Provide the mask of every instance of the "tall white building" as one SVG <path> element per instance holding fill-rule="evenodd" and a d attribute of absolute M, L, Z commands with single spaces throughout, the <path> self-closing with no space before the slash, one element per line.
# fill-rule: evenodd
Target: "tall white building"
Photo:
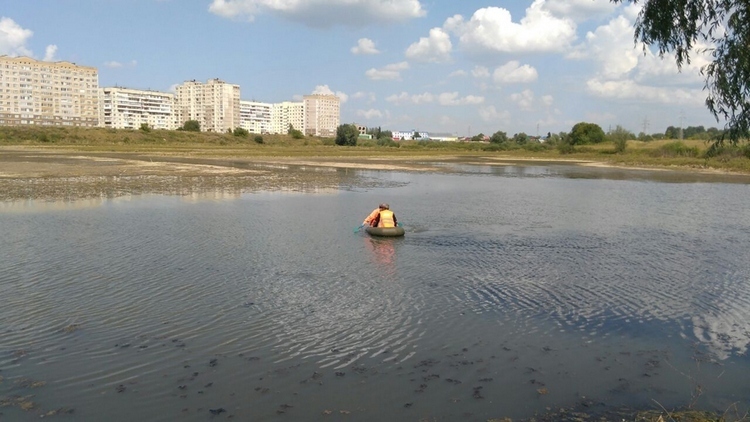
<path fill-rule="evenodd" d="M 218 79 L 210 79 L 205 84 L 194 80 L 186 82 L 176 87 L 176 96 L 178 123 L 179 127 L 189 120 L 199 121 L 201 131 L 225 132 L 240 127 L 240 85 L 229 84 Z"/>
<path fill-rule="evenodd" d="M 290 125 L 295 129 L 304 132 L 305 124 L 304 102 L 283 102 L 281 103 L 274 103 L 272 113 L 272 132 L 284 134 L 288 133 Z"/>
<path fill-rule="evenodd" d="M 240 127 L 251 133 L 255 133 L 260 134 L 273 132 L 272 121 L 273 104 L 241 100 L 240 103 Z"/>
<path fill-rule="evenodd" d="M 337 128 L 340 123 L 340 99 L 334 95 L 313 94 L 303 96 L 304 109 L 305 113 L 305 123 L 304 134 L 310 136 L 335 137 Z"/>
<path fill-rule="evenodd" d="M 0 58 L 0 125 L 45 125 L 68 126 L 97 126 L 99 114 L 98 105 L 98 71 L 95 67 L 80 66 L 67 62 L 45 62 L 26 57 L 10 57 L 3 54 Z"/>
<path fill-rule="evenodd" d="M 99 89 L 100 94 L 99 98 L 100 108 L 99 127 L 122 129 L 138 129 L 144 124 L 153 129 L 162 129 L 173 130 L 178 127 L 177 118 L 175 111 L 175 94 L 146 90 L 140 90 L 117 87 L 108 87 Z"/>

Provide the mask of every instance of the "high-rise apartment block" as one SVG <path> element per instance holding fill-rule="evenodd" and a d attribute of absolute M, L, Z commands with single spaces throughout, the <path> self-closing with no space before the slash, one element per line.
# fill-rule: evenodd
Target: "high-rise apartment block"
<path fill-rule="evenodd" d="M 272 120 L 272 132 L 277 133 L 284 134 L 288 133 L 290 126 L 297 130 L 304 131 L 305 125 L 304 102 L 282 102 L 282 103 L 273 103 Z"/>
<path fill-rule="evenodd" d="M 68 126 L 97 126 L 99 114 L 98 99 L 98 72 L 96 68 L 76 65 L 68 62 L 45 62 L 26 57 L 11 57 L 3 55 L 0 59 L 0 125 L 45 125 Z"/>
<path fill-rule="evenodd" d="M 324 95 L 315 94 L 303 96 L 305 119 L 304 134 L 310 136 L 334 137 L 340 122 L 340 101 L 338 97 L 334 95 Z"/>
<path fill-rule="evenodd" d="M 175 130 L 178 126 L 175 110 L 175 94 L 146 90 L 140 90 L 117 87 L 100 88 L 99 104 L 100 103 L 99 127 L 122 129 L 138 129 L 144 124 L 153 129 Z"/>
<path fill-rule="evenodd" d="M 176 97 L 178 121 L 180 126 L 190 120 L 198 121 L 202 131 L 226 132 L 240 127 L 240 85 L 229 84 L 218 79 L 210 79 L 205 84 L 194 80 L 186 82 L 176 87 Z"/>
<path fill-rule="evenodd" d="M 273 131 L 272 124 L 272 118 L 273 104 L 249 101 L 240 101 L 240 127 L 251 133 L 261 134 L 270 133 Z"/>

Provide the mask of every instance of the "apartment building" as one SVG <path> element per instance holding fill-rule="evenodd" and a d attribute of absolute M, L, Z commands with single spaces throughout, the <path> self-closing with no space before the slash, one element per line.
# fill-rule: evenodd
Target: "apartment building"
<path fill-rule="evenodd" d="M 273 104 L 241 100 L 240 103 L 240 127 L 251 133 L 261 134 L 273 132 L 272 121 Z"/>
<path fill-rule="evenodd" d="M 198 121 L 202 131 L 226 132 L 240 127 L 240 85 L 229 84 L 219 79 L 210 79 L 205 84 L 194 80 L 188 81 L 176 87 L 176 102 L 178 121 L 178 127 L 190 120 Z"/>
<path fill-rule="evenodd" d="M 340 99 L 334 95 L 314 94 L 303 96 L 304 109 L 305 115 L 305 123 L 304 134 L 310 136 L 335 137 L 337 128 L 340 123 Z"/>
<path fill-rule="evenodd" d="M 297 130 L 304 131 L 305 125 L 305 121 L 304 102 L 283 102 L 281 103 L 274 103 L 272 113 L 272 133 L 279 133 L 284 134 L 288 133 L 290 125 Z"/>
<path fill-rule="evenodd" d="M 97 126 L 99 117 L 98 100 L 98 71 L 95 67 L 79 66 L 69 62 L 45 62 L 26 57 L 13 57 L 2 55 L 0 59 L 0 125 L 14 125 Z"/>
<path fill-rule="evenodd" d="M 175 94 L 148 90 L 141 90 L 118 87 L 108 87 L 99 89 L 99 126 L 108 128 L 121 129 L 138 129 L 144 124 L 153 129 L 161 129 L 172 130 L 177 129 L 178 125 L 175 110 Z"/>

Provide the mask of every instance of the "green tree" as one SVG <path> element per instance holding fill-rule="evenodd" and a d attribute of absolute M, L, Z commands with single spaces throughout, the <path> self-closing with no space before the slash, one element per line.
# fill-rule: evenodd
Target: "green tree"
<path fill-rule="evenodd" d="M 594 144 L 602 142 L 605 138 L 605 134 L 599 125 L 592 123 L 581 122 L 574 125 L 570 133 L 570 145 L 577 145 Z"/>
<path fill-rule="evenodd" d="M 474 142 L 479 142 L 483 141 L 485 136 L 483 133 L 479 133 L 471 138 L 471 141 Z"/>
<path fill-rule="evenodd" d="M 147 123 L 142 123 L 140 126 L 140 130 L 143 132 L 147 133 L 151 131 L 151 129 Z"/>
<path fill-rule="evenodd" d="M 500 144 L 505 143 L 509 140 L 508 139 L 506 132 L 500 131 L 496 131 L 490 138 L 490 142 L 494 144 Z"/>
<path fill-rule="evenodd" d="M 417 140 L 421 138 L 421 136 L 419 132 L 417 131 L 415 131 L 412 136 L 413 141 L 414 140 Z"/>
<path fill-rule="evenodd" d="M 615 152 L 620 153 L 625 151 L 627 145 L 627 141 L 636 138 L 633 133 L 625 129 L 621 126 L 617 125 L 615 129 L 611 130 L 607 135 L 607 139 L 613 143 L 615 147 Z"/>
<path fill-rule="evenodd" d="M 747 139 L 750 128 L 750 51 L 750 2 L 743 0 L 641 0 L 643 5 L 635 25 L 635 41 L 644 43 L 644 47 L 655 45 L 662 57 L 673 52 L 678 69 L 690 61 L 690 54 L 700 41 L 710 45 L 712 61 L 701 69 L 708 94 L 705 105 L 718 121 L 721 117 L 727 121 L 726 129 L 715 144 L 723 144 L 725 134 L 731 143 L 735 145 L 743 139 Z M 614 3 L 636 3 L 640 0 L 609 0 Z"/>
<path fill-rule="evenodd" d="M 249 136 L 249 132 L 245 129 L 240 127 L 238 127 L 234 129 L 233 134 L 234 136 L 243 137 L 247 137 Z"/>
<path fill-rule="evenodd" d="M 379 131 L 377 138 L 378 139 L 383 139 L 392 140 L 393 136 L 392 131 L 386 130 L 384 131 Z"/>
<path fill-rule="evenodd" d="M 183 131 L 200 132 L 200 122 L 199 122 L 195 120 L 189 120 L 185 122 L 184 123 L 182 127 Z"/>
<path fill-rule="evenodd" d="M 513 140 L 516 144 L 520 145 L 524 145 L 528 142 L 529 138 L 527 134 L 523 132 L 519 132 L 521 133 L 518 133 L 513 136 Z"/>
<path fill-rule="evenodd" d="M 338 125 L 337 129 L 335 141 L 336 145 L 349 146 L 356 146 L 359 135 L 359 131 L 356 125 L 349 124 Z"/>

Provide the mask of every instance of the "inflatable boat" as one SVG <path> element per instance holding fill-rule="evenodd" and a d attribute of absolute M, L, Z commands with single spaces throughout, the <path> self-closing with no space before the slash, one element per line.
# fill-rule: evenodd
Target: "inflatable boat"
<path fill-rule="evenodd" d="M 372 236 L 389 237 L 395 237 L 404 236 L 405 232 L 404 227 L 366 227 L 366 232 Z"/>

